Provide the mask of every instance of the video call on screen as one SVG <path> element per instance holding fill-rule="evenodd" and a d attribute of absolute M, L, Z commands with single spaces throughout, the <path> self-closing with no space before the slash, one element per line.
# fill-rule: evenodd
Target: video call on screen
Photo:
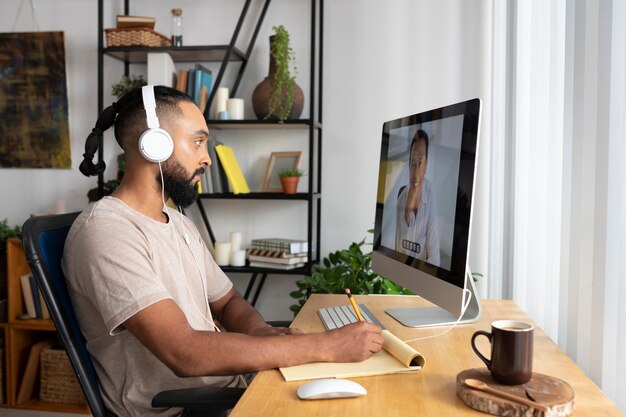
<path fill-rule="evenodd" d="M 381 245 L 387 248 L 450 271 L 453 242 L 459 166 L 462 139 L 464 115 L 450 117 L 389 130 L 389 141 L 386 161 L 382 162 L 386 169 L 384 201 L 381 234 Z M 416 133 L 420 129 L 428 135 L 428 154 L 421 194 L 421 202 L 414 219 L 404 226 L 399 222 L 406 220 L 403 215 L 405 207 L 399 206 L 399 201 L 406 200 L 410 189 L 409 164 L 411 142 Z"/>

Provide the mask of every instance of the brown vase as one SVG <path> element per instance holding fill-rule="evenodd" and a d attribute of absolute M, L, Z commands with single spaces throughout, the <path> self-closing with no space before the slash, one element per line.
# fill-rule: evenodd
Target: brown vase
<path fill-rule="evenodd" d="M 269 74 L 262 82 L 257 85 L 252 95 L 252 104 L 254 112 L 259 120 L 265 119 L 269 113 L 269 104 L 272 93 L 276 71 L 276 63 L 271 54 L 271 46 L 274 36 L 270 36 L 270 57 Z M 302 90 L 298 85 L 294 83 L 294 93 L 292 109 L 287 118 L 288 119 L 298 119 L 301 115 L 304 103 L 304 95 Z M 287 94 L 287 89 L 283 88 L 281 99 L 281 107 L 285 105 Z M 274 116 L 269 120 L 278 120 Z"/>
<path fill-rule="evenodd" d="M 299 181 L 299 177 L 280 177 L 280 181 L 283 189 L 284 194 L 295 194 L 297 191 L 297 189 Z"/>

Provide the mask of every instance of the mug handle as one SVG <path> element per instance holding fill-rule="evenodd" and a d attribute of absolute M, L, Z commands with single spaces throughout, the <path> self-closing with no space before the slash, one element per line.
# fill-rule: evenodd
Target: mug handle
<path fill-rule="evenodd" d="M 472 337 L 471 340 L 471 344 L 472 348 L 476 354 L 486 365 L 489 370 L 491 369 L 492 361 L 488 359 L 480 353 L 476 346 L 475 345 L 475 338 L 478 336 L 482 335 L 488 338 L 489 342 L 492 343 L 492 334 L 488 332 L 482 330 L 478 330 L 480 331 L 475 332 Z"/>

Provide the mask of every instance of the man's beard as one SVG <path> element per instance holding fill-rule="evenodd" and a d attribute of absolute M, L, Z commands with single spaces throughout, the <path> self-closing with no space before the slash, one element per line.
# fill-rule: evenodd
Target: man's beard
<path fill-rule="evenodd" d="M 176 159 L 171 159 L 163 165 L 163 179 L 165 184 L 164 189 L 165 193 L 169 196 L 176 205 L 185 208 L 189 206 L 197 200 L 198 196 L 198 192 L 197 185 L 193 185 L 193 180 L 196 175 L 203 175 L 205 171 L 203 167 L 199 168 L 192 174 L 190 178 L 186 177 L 187 173 L 183 166 Z M 157 177 L 157 182 L 161 182 L 160 173 Z"/>

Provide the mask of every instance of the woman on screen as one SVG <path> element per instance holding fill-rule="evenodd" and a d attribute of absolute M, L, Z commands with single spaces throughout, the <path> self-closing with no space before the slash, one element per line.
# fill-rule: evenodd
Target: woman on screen
<path fill-rule="evenodd" d="M 420 128 L 412 138 L 409 151 L 409 171 L 408 186 L 401 187 L 398 194 L 396 213 L 396 233 L 395 250 L 436 266 L 440 265 L 439 240 L 436 204 L 433 185 L 425 176 L 428 160 L 428 147 L 429 141 L 428 134 Z"/>

